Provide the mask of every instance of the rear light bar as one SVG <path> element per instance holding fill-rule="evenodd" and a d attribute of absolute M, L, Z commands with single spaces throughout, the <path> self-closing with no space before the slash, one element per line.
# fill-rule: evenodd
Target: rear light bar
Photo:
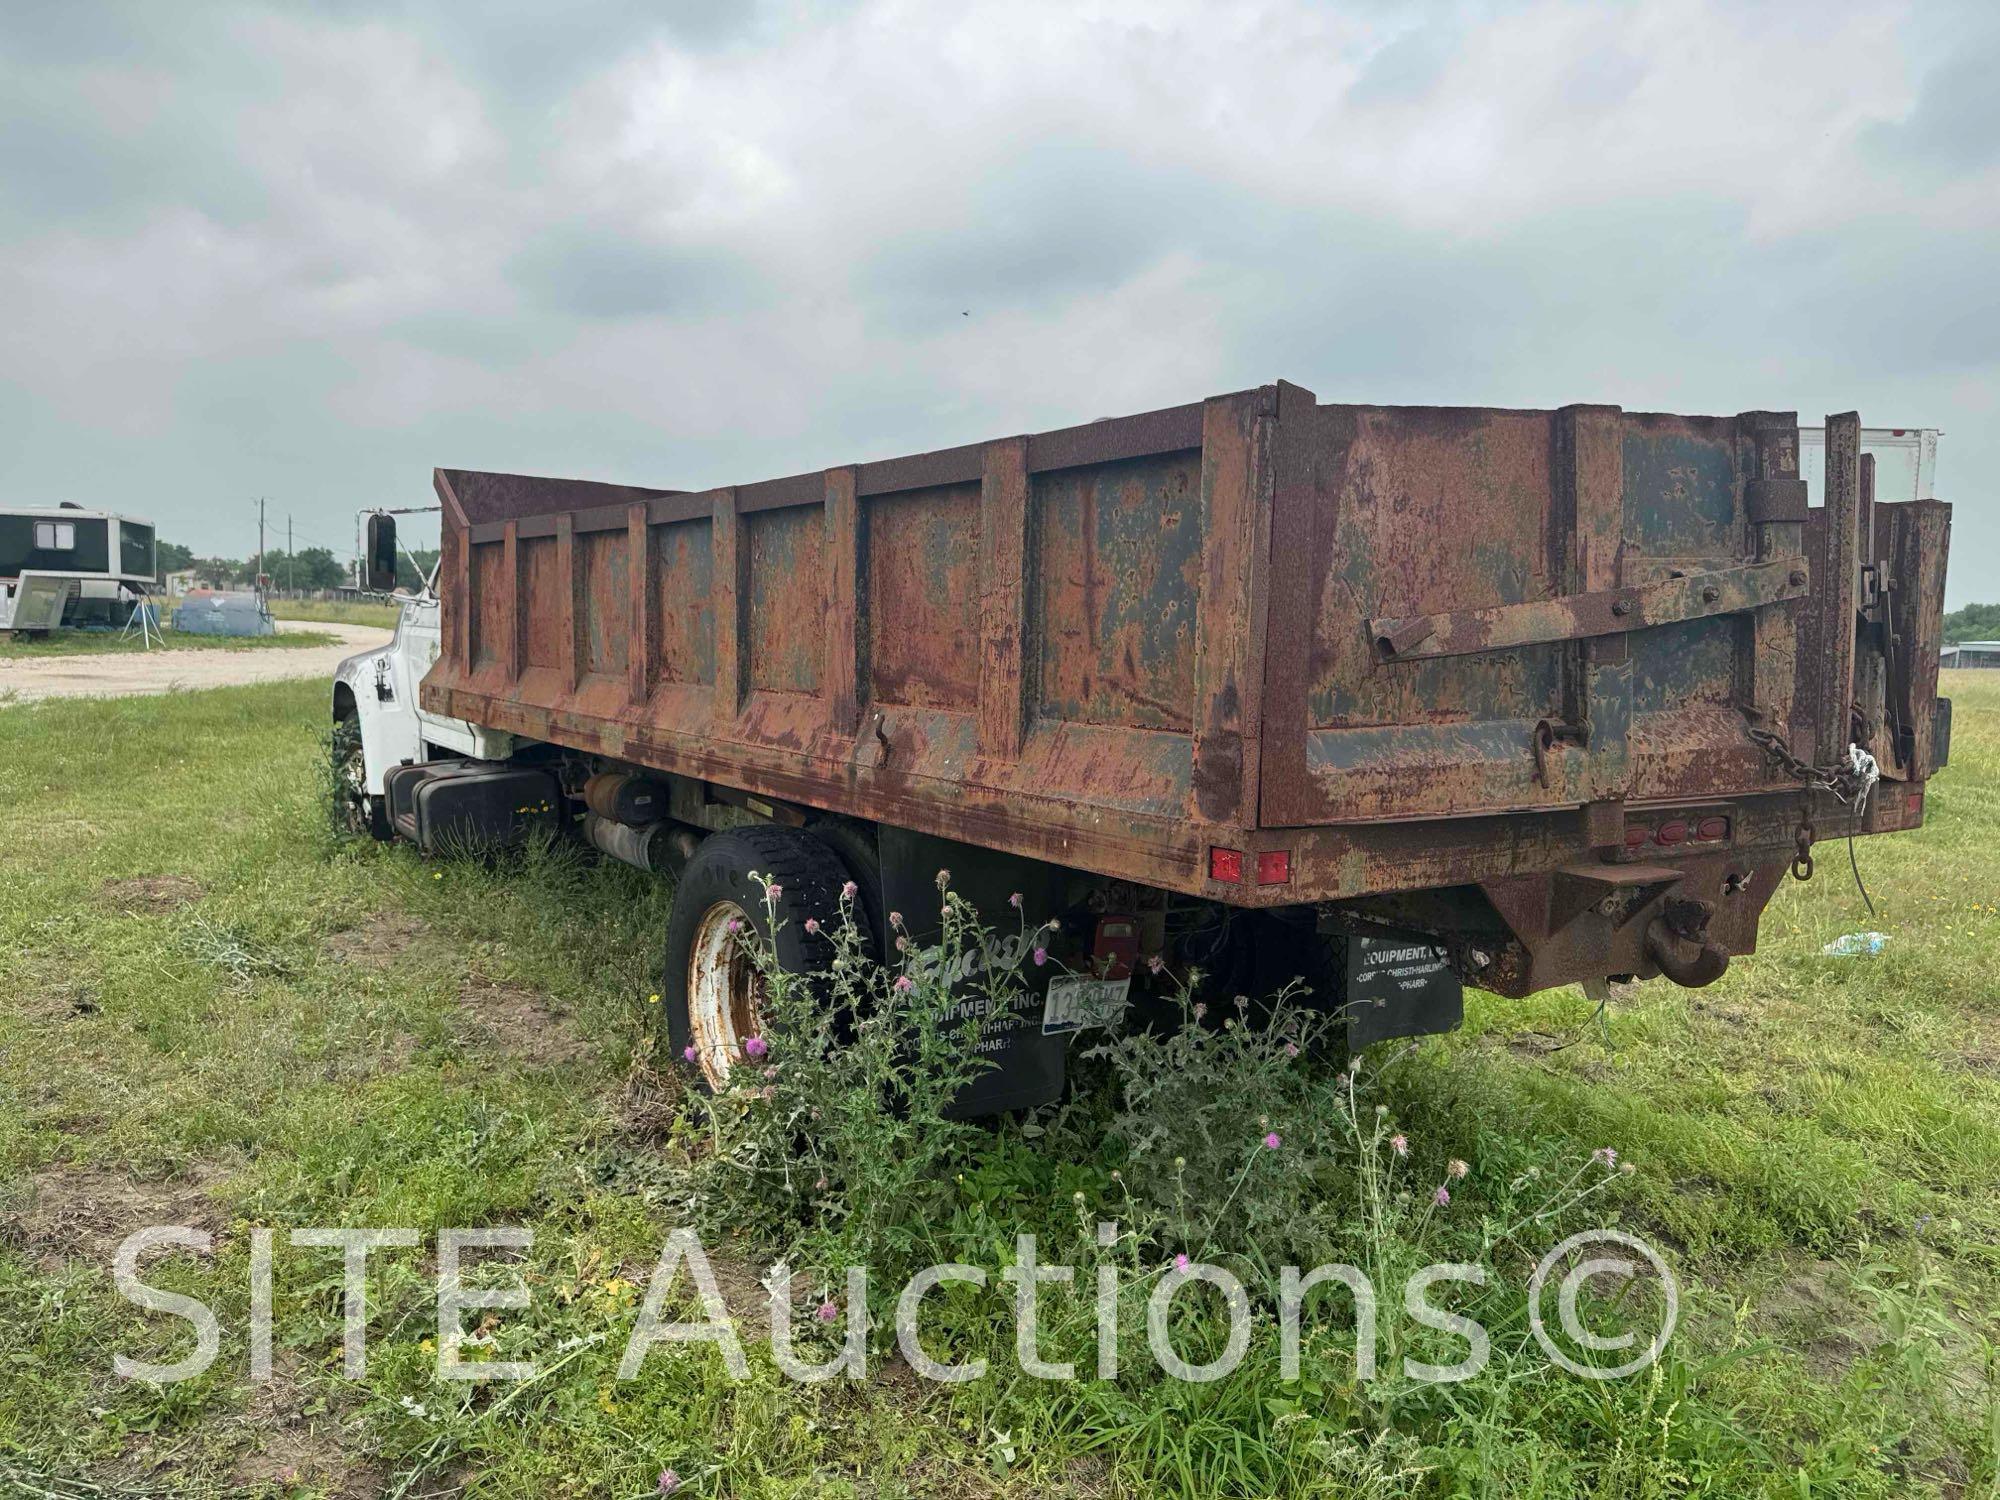
<path fill-rule="evenodd" d="M 1233 885 L 1243 883 L 1247 858 L 1243 851 L 1212 845 L 1208 852 L 1208 874 L 1211 881 Z M 1290 862 L 1289 850 L 1259 851 L 1254 857 L 1256 883 L 1261 886 L 1289 884 Z"/>
<path fill-rule="evenodd" d="M 1684 815 L 1669 817 L 1653 825 L 1637 824 L 1628 825 L 1625 832 L 1625 846 L 1629 852 L 1651 845 L 1668 848 L 1690 844 L 1727 842 L 1731 832 L 1731 821 L 1726 815 Z"/>

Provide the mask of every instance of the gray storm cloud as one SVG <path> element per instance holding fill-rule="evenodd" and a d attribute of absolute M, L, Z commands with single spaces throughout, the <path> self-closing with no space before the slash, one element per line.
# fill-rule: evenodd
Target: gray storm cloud
<path fill-rule="evenodd" d="M 323 6 L 9 4 L 0 18 L 0 470 L 10 499 L 127 505 L 202 552 L 247 550 L 252 496 L 270 494 L 309 539 L 344 545 L 357 505 L 421 500 L 437 462 L 698 487 L 1177 402 L 1282 376 L 1332 399 L 1533 405 L 1589 400 L 1697 412 L 1780 407 L 1947 428 L 1938 490 L 1958 504 L 1951 603 L 1992 595 L 2000 525 L 1985 492 L 2000 463 L 1990 424 L 2000 352 L 2000 93 L 2000 31 L 1985 6 L 1201 6 L 1184 3 L 459 6 L 348 2 Z"/>

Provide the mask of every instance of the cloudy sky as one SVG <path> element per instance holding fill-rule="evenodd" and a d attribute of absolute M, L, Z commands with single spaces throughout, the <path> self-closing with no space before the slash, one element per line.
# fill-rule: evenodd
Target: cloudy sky
<path fill-rule="evenodd" d="M 1330 400 L 1547 406 L 1581 400 L 1690 412 L 1862 410 L 1865 422 L 1945 427 L 1937 492 L 1958 503 L 1951 603 L 2000 596 L 2000 436 L 1993 435 L 2000 336 L 2000 9 L 1986 3 L 1362 5 L 1106 0 L 791 5 L 724 0 L 276 5 L 5 0 L 0 9 L 0 470 L 6 500 L 127 507 L 204 553 L 249 551 L 258 494 L 307 541 L 349 550 L 358 505 L 426 502 L 434 463 L 697 488 L 1157 407 L 1283 376 Z"/>

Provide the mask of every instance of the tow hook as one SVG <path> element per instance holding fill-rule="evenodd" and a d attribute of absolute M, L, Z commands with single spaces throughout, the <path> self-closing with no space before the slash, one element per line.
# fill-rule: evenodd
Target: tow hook
<path fill-rule="evenodd" d="M 1646 953 L 1669 979 L 1686 988 L 1698 988 L 1711 984 L 1726 971 L 1731 957 L 1722 947 L 1705 936 L 1712 909 L 1708 903 L 1677 898 L 1667 901 L 1664 912 L 1649 923 L 1645 938 Z"/>

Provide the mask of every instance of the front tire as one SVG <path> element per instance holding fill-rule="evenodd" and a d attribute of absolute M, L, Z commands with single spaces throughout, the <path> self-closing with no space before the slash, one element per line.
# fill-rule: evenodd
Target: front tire
<path fill-rule="evenodd" d="M 364 834 L 378 841 L 387 841 L 392 835 L 382 799 L 367 795 L 363 737 L 357 714 L 351 711 L 338 714 L 335 719 L 330 743 L 333 814 L 338 824 L 356 834 Z"/>
<path fill-rule="evenodd" d="M 775 826 L 741 829 L 713 835 L 700 845 L 679 879 L 669 920 L 661 991 L 670 1057 L 687 1065 L 697 1085 L 710 1093 L 726 1087 L 731 1070 L 745 1059 L 744 1044 L 761 1033 L 762 978 L 742 946 L 745 941 L 773 946 L 779 965 L 790 975 L 822 974 L 834 954 L 827 936 L 805 930 L 810 919 L 826 930 L 840 921 L 840 890 L 849 875 L 836 853 L 805 831 Z M 782 894 L 772 903 L 778 923 L 774 934 L 763 891 L 751 878 L 752 871 L 779 886 Z"/>

